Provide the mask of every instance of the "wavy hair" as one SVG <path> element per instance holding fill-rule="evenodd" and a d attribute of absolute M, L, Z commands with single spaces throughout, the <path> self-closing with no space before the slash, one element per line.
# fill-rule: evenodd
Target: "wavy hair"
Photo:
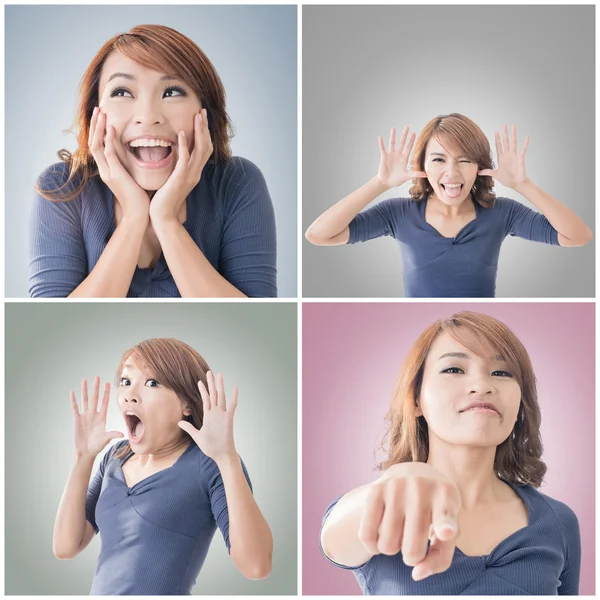
<path fill-rule="evenodd" d="M 230 140 L 233 135 L 233 127 L 226 110 L 226 94 L 222 83 L 214 67 L 208 58 L 191 39 L 171 28 L 159 25 L 138 25 L 126 33 L 117 35 L 106 42 L 95 56 L 84 74 L 80 84 L 79 101 L 75 122 L 69 131 L 77 134 L 78 148 L 72 153 L 64 148 L 58 151 L 58 158 L 68 166 L 69 174 L 67 181 L 58 189 L 44 191 L 37 182 L 36 191 L 46 199 L 54 201 L 70 201 L 81 193 L 90 178 L 98 175 L 98 169 L 88 144 L 89 129 L 93 111 L 99 102 L 99 84 L 102 68 L 108 56 L 113 52 L 119 52 L 147 68 L 164 73 L 181 80 L 191 87 L 207 112 L 208 124 L 214 150 L 208 162 L 214 164 L 229 160 L 231 156 Z M 76 125 L 78 132 L 73 131 Z"/>
<path fill-rule="evenodd" d="M 117 387 L 126 361 L 131 358 L 138 368 L 155 378 L 165 387 L 175 392 L 179 399 L 190 408 L 192 414 L 183 418 L 191 423 L 198 429 L 202 428 L 203 420 L 203 409 L 201 396 L 198 386 L 198 380 L 202 382 L 208 390 L 206 373 L 210 370 L 204 358 L 194 349 L 180 340 L 169 338 L 156 338 L 143 341 L 126 351 L 123 355 L 115 376 L 115 382 Z M 128 442 L 114 454 L 114 458 L 121 458 L 130 452 L 131 448 Z M 188 437 L 188 432 L 182 432 Z"/>
<path fill-rule="evenodd" d="M 417 416 L 416 411 L 422 385 L 425 361 L 435 339 L 442 333 L 448 333 L 458 342 L 479 356 L 501 355 L 519 384 L 521 391 L 521 402 L 516 423 L 509 437 L 497 446 L 494 464 L 494 471 L 498 477 L 518 485 L 528 484 L 538 488 L 541 484 L 546 471 L 546 465 L 541 459 L 543 448 L 540 433 L 541 415 L 537 397 L 536 379 L 528 353 L 514 333 L 502 322 L 488 315 L 475 312 L 465 311 L 456 314 L 445 320 L 436 321 L 423 332 L 412 347 L 404 363 L 394 388 L 392 401 L 386 418 L 389 426 L 381 444 L 388 458 L 378 465 L 383 470 L 395 464 L 406 462 L 427 462 L 429 451 L 428 426 L 423 416 Z"/>
<path fill-rule="evenodd" d="M 430 139 L 434 137 L 450 151 L 468 158 L 478 164 L 478 170 L 494 168 L 489 141 L 481 129 L 470 119 L 458 113 L 453 113 L 446 115 L 441 115 L 434 118 L 424 127 L 416 141 L 411 162 L 414 171 L 424 171 L 426 147 Z M 491 208 L 494 204 L 496 195 L 493 191 L 494 181 L 492 177 L 477 175 L 472 191 L 474 201 L 485 208 Z M 415 178 L 413 185 L 409 190 L 409 195 L 415 201 L 427 199 L 433 190 L 427 178 Z"/>

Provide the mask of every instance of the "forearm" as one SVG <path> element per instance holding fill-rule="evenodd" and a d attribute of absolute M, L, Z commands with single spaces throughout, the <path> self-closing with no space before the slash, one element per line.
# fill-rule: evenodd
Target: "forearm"
<path fill-rule="evenodd" d="M 321 533 L 321 544 L 325 554 L 335 561 L 346 566 L 357 566 L 369 560 L 372 555 L 364 546 L 359 538 L 359 530 L 366 500 L 370 489 L 370 484 L 366 484 L 345 494 L 338 502 L 327 517 Z"/>
<path fill-rule="evenodd" d="M 390 189 L 379 181 L 376 175 L 361 187 L 331 207 L 315 220 L 306 232 L 305 236 L 311 243 L 319 245 L 327 245 L 327 242 L 344 231 L 357 214 L 381 194 Z"/>
<path fill-rule="evenodd" d="M 585 245 L 592 239 L 593 235 L 591 229 L 570 209 L 551 196 L 531 181 L 528 179 L 514 190 L 521 194 L 535 206 L 548 220 L 553 228 L 575 245 Z"/>
<path fill-rule="evenodd" d="M 53 552 L 57 558 L 72 558 L 78 551 L 85 533 L 86 515 L 86 496 L 94 461 L 94 457 L 76 457 L 75 462 L 71 470 L 60 502 L 55 521 L 53 536 Z"/>
<path fill-rule="evenodd" d="M 271 531 L 256 502 L 245 477 L 239 457 L 236 455 L 217 462 L 223 482 L 226 496 L 229 519 L 230 554 L 236 566 L 248 579 L 263 579 L 270 573 L 273 542 Z"/>
<path fill-rule="evenodd" d="M 71 293 L 68 297 L 118 297 L 123 298 L 127 296 L 139 257 L 141 247 L 147 224 L 134 219 L 130 220 L 123 219 L 118 225 L 93 269 L 83 282 Z"/>
<path fill-rule="evenodd" d="M 153 227 L 161 245 L 165 259 L 181 296 L 197 298 L 246 297 L 243 293 L 225 279 L 211 264 L 180 222 L 175 220 L 153 222 Z"/>

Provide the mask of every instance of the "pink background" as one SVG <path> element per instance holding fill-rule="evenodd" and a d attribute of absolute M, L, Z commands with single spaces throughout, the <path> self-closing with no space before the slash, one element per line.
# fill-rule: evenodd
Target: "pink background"
<path fill-rule="evenodd" d="M 595 466 L 594 305 L 590 303 L 304 303 L 303 311 L 303 594 L 361 594 L 352 572 L 333 567 L 321 554 L 317 543 L 324 509 L 337 495 L 377 478 L 375 449 L 385 428 L 384 420 L 394 383 L 407 352 L 422 331 L 434 321 L 462 310 L 474 310 L 494 316 L 507 324 L 524 344 L 532 360 L 537 379 L 542 419 L 543 458 L 549 468 L 540 491 L 567 504 L 577 515 L 581 530 L 582 556 L 580 595 L 593 595 L 595 590 Z"/>

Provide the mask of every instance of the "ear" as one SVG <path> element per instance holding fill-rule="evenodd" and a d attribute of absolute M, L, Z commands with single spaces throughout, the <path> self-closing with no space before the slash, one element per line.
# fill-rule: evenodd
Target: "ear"
<path fill-rule="evenodd" d="M 423 416 L 423 413 L 419 404 L 419 402 L 417 399 L 416 404 L 415 415 L 418 417 Z"/>
<path fill-rule="evenodd" d="M 184 408 L 183 413 L 185 416 L 189 416 L 191 415 L 191 411 L 188 405 L 187 404 Z"/>

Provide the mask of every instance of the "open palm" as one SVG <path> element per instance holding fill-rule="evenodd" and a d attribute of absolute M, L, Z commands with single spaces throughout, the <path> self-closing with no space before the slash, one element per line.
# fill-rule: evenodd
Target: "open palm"
<path fill-rule="evenodd" d="M 381 136 L 379 136 L 380 155 L 380 163 L 378 171 L 378 178 L 382 183 L 390 188 L 400 186 L 410 179 L 415 177 L 422 178 L 427 178 L 426 173 L 421 171 L 411 171 L 409 167 L 409 159 L 415 140 L 415 133 L 413 132 L 409 139 L 408 144 L 405 148 L 409 127 L 404 127 L 401 136 L 398 149 L 395 148 L 395 143 L 396 129 L 392 128 L 390 134 L 389 150 L 386 150 Z"/>

